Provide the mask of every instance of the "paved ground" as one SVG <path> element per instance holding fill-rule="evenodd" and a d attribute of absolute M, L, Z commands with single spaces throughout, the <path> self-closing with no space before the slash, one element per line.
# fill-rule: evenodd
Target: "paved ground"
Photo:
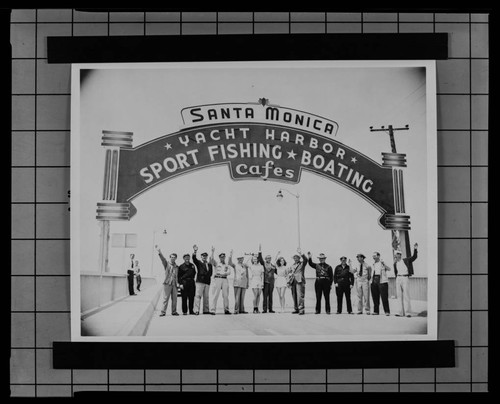
<path fill-rule="evenodd" d="M 181 309 L 181 300 L 179 296 L 177 305 L 180 316 L 172 317 L 169 306 L 166 317 L 159 317 L 159 311 L 162 301 L 161 297 L 146 334 L 149 337 L 177 337 L 192 336 L 199 340 L 216 338 L 217 336 L 246 337 L 264 336 L 273 339 L 283 335 L 293 338 L 307 336 L 309 340 L 321 339 L 321 336 L 364 335 L 382 335 L 425 334 L 427 329 L 426 302 L 412 301 L 412 318 L 394 316 L 397 311 L 397 299 L 390 299 L 391 316 L 385 316 L 381 307 L 381 315 L 367 315 L 347 314 L 344 301 L 344 314 L 324 314 L 324 301 L 322 308 L 323 314 L 315 314 L 315 297 L 312 284 L 307 286 L 306 293 L 306 315 L 292 314 L 293 306 L 290 290 L 286 292 L 287 307 L 284 313 L 280 313 L 275 304 L 274 309 L 277 313 L 268 313 L 252 314 L 252 291 L 247 292 L 245 300 L 245 308 L 249 314 L 225 315 L 222 308 L 222 296 L 219 297 L 217 315 L 183 315 Z M 336 296 L 333 290 L 331 294 L 332 313 L 336 313 Z M 357 296 L 353 290 L 352 299 L 354 311 L 357 306 Z M 230 310 L 233 311 L 234 299 L 230 299 Z M 275 300 L 279 299 L 275 290 Z M 262 311 L 262 302 L 259 309 Z"/>

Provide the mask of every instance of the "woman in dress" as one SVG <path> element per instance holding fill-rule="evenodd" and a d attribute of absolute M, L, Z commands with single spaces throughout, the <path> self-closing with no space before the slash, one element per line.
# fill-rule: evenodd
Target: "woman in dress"
<path fill-rule="evenodd" d="M 286 266 L 287 264 L 283 257 L 279 257 L 276 262 L 277 270 L 275 282 L 275 286 L 278 292 L 280 302 L 281 310 L 282 314 L 285 310 L 285 293 L 287 286 L 288 276 L 291 270 Z"/>
<path fill-rule="evenodd" d="M 250 281 L 249 286 L 252 290 L 254 295 L 253 302 L 254 309 L 252 313 L 259 313 L 258 306 L 259 306 L 260 298 L 264 284 L 264 268 L 258 261 L 257 255 L 253 255 L 249 269 L 249 273 Z"/>

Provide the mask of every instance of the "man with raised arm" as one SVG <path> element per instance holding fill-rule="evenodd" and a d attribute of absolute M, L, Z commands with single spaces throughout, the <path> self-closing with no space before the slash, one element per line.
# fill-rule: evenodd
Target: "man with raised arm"
<path fill-rule="evenodd" d="M 203 314 L 210 314 L 209 301 L 209 292 L 213 268 L 212 264 L 208 262 L 208 253 L 204 252 L 201 255 L 201 262 L 197 257 L 198 246 L 194 244 L 193 249 L 194 251 L 192 255 L 193 261 L 197 269 L 197 272 L 195 285 L 196 289 L 195 293 L 194 310 L 195 314 L 199 315 L 201 299 L 203 298 Z"/>
<path fill-rule="evenodd" d="M 173 253 L 169 255 L 169 261 L 166 260 L 162 253 L 160 248 L 156 244 L 155 247 L 165 270 L 165 276 L 163 284 L 164 290 L 164 297 L 163 306 L 160 315 L 161 317 L 166 315 L 169 300 L 171 300 L 171 311 L 173 316 L 178 316 L 177 309 L 177 291 L 179 286 L 178 281 L 178 267 L 176 263 L 177 254 Z"/>

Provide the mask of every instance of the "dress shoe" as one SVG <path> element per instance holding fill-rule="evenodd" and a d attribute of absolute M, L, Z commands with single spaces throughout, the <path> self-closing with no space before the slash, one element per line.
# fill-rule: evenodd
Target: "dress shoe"
<path fill-rule="evenodd" d="M 406 317 L 408 317 L 408 318 L 412 316 L 409 314 L 407 314 Z"/>
<path fill-rule="evenodd" d="M 171 316 L 179 316 L 179 313 L 175 312 L 171 314 L 173 315 Z"/>
<path fill-rule="evenodd" d="M 304 312 L 299 312 L 299 315 L 303 315 L 306 313 Z"/>
<path fill-rule="evenodd" d="M 213 315 L 217 314 L 214 312 L 209 312 L 209 314 Z"/>
<path fill-rule="evenodd" d="M 226 310 L 224 313 L 225 314 L 233 314 L 231 312 Z"/>
<path fill-rule="evenodd" d="M 390 313 L 385 313 L 386 316 L 390 316 Z"/>
<path fill-rule="evenodd" d="M 193 311 L 188 313 L 191 315 L 194 315 L 199 313 L 196 313 Z"/>
<path fill-rule="evenodd" d="M 319 311 L 315 311 L 315 314 L 320 314 L 320 312 Z"/>
<path fill-rule="evenodd" d="M 336 312 L 336 314 L 341 314 L 341 312 Z M 349 314 L 350 314 L 350 313 L 349 312 Z"/>
<path fill-rule="evenodd" d="M 292 313 L 292 314 L 296 314 L 300 312 L 298 310 L 294 310 Z"/>
<path fill-rule="evenodd" d="M 271 310 L 269 310 L 269 313 L 275 313 L 275 311 Z"/>
<path fill-rule="evenodd" d="M 162 317 L 166 315 L 165 313 L 162 313 L 158 316 Z"/>
<path fill-rule="evenodd" d="M 203 314 L 211 314 L 211 312 L 209 311 L 204 311 Z"/>
<path fill-rule="evenodd" d="M 263 310 L 262 313 L 267 313 L 267 310 Z"/>
<path fill-rule="evenodd" d="M 240 311 L 240 314 L 248 314 L 248 312 L 246 311 Z"/>

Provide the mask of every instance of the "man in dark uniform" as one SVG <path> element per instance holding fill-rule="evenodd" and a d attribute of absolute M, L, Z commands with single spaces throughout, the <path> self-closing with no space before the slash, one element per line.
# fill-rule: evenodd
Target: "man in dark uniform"
<path fill-rule="evenodd" d="M 196 284 L 195 282 L 196 289 L 194 305 L 194 310 L 195 314 L 199 314 L 200 308 L 201 299 L 203 298 L 203 314 L 210 314 L 209 305 L 209 291 L 213 269 L 212 264 L 208 262 L 208 253 L 205 252 L 201 254 L 202 259 L 201 261 L 197 258 L 196 253 L 197 255 L 198 246 L 194 244 L 193 249 L 194 251 L 192 257 L 197 269 Z"/>
<path fill-rule="evenodd" d="M 340 257 L 341 264 L 337 265 L 334 271 L 333 279 L 336 290 L 337 300 L 337 314 L 341 314 L 342 310 L 343 300 L 343 296 L 345 295 L 348 313 L 352 315 L 351 294 L 351 290 L 354 284 L 354 276 L 351 271 L 349 266 L 346 262 L 347 258 L 344 256 Z"/>
<path fill-rule="evenodd" d="M 320 315 L 321 309 L 321 299 L 323 294 L 325 301 L 325 309 L 327 314 L 330 314 L 330 293 L 331 287 L 333 280 L 333 271 L 331 266 L 326 263 L 326 258 L 325 254 L 321 253 L 318 257 L 320 263 L 314 263 L 312 260 L 312 256 L 311 252 L 308 252 L 308 262 L 311 267 L 315 268 L 316 272 L 315 290 L 316 294 L 316 304 L 315 313 Z"/>
<path fill-rule="evenodd" d="M 263 299 L 263 313 L 269 312 L 270 313 L 275 313 L 273 310 L 273 293 L 275 280 L 275 276 L 277 269 L 275 265 L 271 263 L 272 257 L 271 255 L 267 255 L 264 260 L 262 257 L 262 253 L 263 252 L 259 251 L 258 258 L 259 263 L 264 267 L 264 276 Z"/>
<path fill-rule="evenodd" d="M 179 266 L 178 271 L 178 280 L 181 289 L 182 307 L 183 314 L 187 315 L 189 307 L 189 314 L 196 314 L 193 310 L 194 299 L 195 293 L 195 278 L 196 272 L 195 267 L 190 261 L 190 254 L 183 254 L 184 263 Z"/>

